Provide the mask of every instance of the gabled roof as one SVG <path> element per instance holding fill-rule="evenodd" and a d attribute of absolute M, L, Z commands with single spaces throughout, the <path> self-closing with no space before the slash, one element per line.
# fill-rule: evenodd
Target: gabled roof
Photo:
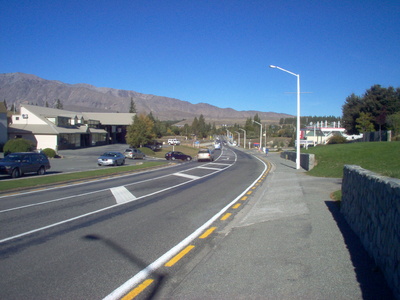
<path fill-rule="evenodd" d="M 98 120 L 103 125 L 130 125 L 132 124 L 135 113 L 108 113 L 86 112 L 76 112 L 59 109 L 24 104 L 23 107 L 30 111 L 37 116 L 43 118 L 55 117 L 60 116 L 72 118 L 78 117 L 79 118 L 83 117 L 86 120 Z"/>

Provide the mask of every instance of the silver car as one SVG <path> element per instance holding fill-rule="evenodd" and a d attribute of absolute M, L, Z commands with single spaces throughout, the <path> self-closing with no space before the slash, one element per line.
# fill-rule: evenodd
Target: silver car
<path fill-rule="evenodd" d="M 129 148 L 125 150 L 124 155 L 126 158 L 135 159 L 144 159 L 145 155 L 144 153 L 139 150 L 135 148 Z"/>
<path fill-rule="evenodd" d="M 202 161 L 206 160 L 209 161 L 213 161 L 214 159 L 213 151 L 207 148 L 201 148 L 198 153 L 197 155 L 197 159 L 199 162 Z"/>
<path fill-rule="evenodd" d="M 105 166 L 110 165 L 114 166 L 123 165 L 125 164 L 125 157 L 122 153 L 118 152 L 109 151 L 102 154 L 98 159 L 98 165 L 101 166 Z"/>

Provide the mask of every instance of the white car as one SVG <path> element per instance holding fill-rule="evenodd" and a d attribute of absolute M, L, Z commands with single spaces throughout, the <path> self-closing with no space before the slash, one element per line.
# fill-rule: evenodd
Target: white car
<path fill-rule="evenodd" d="M 176 139 L 168 139 L 168 144 L 171 145 L 180 145 L 180 141 Z"/>
<path fill-rule="evenodd" d="M 219 150 L 221 149 L 221 144 L 219 143 L 215 143 L 214 145 L 214 149 Z"/>

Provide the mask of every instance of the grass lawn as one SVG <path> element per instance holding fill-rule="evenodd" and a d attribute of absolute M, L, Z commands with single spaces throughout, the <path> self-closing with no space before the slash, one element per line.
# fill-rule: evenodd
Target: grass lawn
<path fill-rule="evenodd" d="M 400 142 L 367 142 L 363 143 L 338 144 L 330 145 L 321 145 L 307 149 L 302 149 L 301 153 L 315 153 L 316 165 L 312 170 L 308 172 L 309 175 L 321 177 L 330 177 L 341 178 L 343 175 L 343 168 L 345 164 L 353 165 L 357 165 L 363 168 L 383 175 L 400 179 Z"/>

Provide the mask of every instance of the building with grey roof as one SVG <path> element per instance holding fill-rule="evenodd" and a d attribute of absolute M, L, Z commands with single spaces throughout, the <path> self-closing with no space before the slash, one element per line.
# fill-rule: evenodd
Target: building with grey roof
<path fill-rule="evenodd" d="M 134 113 L 102 113 L 76 112 L 31 105 L 21 105 L 20 114 L 13 115 L 11 124 L 8 127 L 8 138 L 24 138 L 33 141 L 38 149 L 50 148 L 56 150 L 95 146 L 103 145 L 109 143 L 126 143 L 125 138 L 127 126 L 131 125 L 133 121 Z"/>

